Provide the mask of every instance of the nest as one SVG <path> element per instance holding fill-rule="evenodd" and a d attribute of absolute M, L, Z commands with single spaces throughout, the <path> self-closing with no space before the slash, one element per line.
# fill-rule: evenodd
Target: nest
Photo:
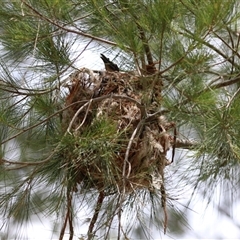
<path fill-rule="evenodd" d="M 156 189 L 160 190 L 163 185 L 164 175 L 164 168 L 171 163 L 166 157 L 167 152 L 173 146 L 173 138 L 169 133 L 169 129 L 173 128 L 174 124 L 172 122 L 168 122 L 159 109 L 159 105 L 161 101 L 161 90 L 162 84 L 160 76 L 138 76 L 120 72 L 94 71 L 84 68 L 82 68 L 71 74 L 68 79 L 66 85 L 69 89 L 69 93 L 66 97 L 63 115 L 63 128 L 72 138 L 71 147 L 65 149 L 64 156 L 67 165 L 76 191 L 79 184 L 86 189 L 94 188 L 109 194 L 117 191 L 132 192 L 139 188 L 146 188 L 150 190 Z"/>

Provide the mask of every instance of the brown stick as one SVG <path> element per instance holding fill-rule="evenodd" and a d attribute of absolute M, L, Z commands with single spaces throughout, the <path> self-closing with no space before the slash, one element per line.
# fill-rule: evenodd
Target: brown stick
<path fill-rule="evenodd" d="M 161 184 L 161 201 L 164 214 L 164 223 L 163 221 L 164 234 L 166 234 L 168 222 L 168 218 L 166 206 L 166 194 L 164 184 Z"/>
<path fill-rule="evenodd" d="M 67 205 L 68 217 L 69 229 L 70 233 L 69 240 L 72 240 L 73 238 L 74 230 L 73 225 L 72 210 L 72 191 L 68 191 L 67 196 Z"/>
<path fill-rule="evenodd" d="M 62 240 L 64 236 L 67 224 L 68 221 L 69 224 L 69 229 L 70 233 L 69 240 L 72 240 L 73 238 L 74 229 L 73 228 L 72 209 L 72 192 L 69 188 L 67 191 L 67 210 L 64 222 L 60 233 L 59 240 Z"/>
<path fill-rule="evenodd" d="M 102 191 L 100 191 L 98 197 L 96 205 L 94 214 L 92 218 L 89 226 L 87 236 L 88 234 L 88 240 L 92 239 L 93 235 L 93 230 L 99 214 L 104 198 L 104 192 Z"/>

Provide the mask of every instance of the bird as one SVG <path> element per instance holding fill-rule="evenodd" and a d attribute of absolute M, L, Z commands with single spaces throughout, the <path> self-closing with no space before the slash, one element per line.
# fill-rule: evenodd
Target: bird
<path fill-rule="evenodd" d="M 113 72 L 117 71 L 118 73 L 119 71 L 119 67 L 117 66 L 118 65 L 109 60 L 110 59 L 105 56 L 106 55 L 101 54 L 101 59 L 103 60 L 105 67 L 106 71 Z"/>

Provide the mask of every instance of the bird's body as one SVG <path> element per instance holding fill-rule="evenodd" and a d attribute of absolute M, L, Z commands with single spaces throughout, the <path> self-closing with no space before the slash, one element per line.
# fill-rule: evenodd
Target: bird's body
<path fill-rule="evenodd" d="M 101 55 L 101 59 L 103 60 L 105 67 L 106 71 L 114 72 L 115 71 L 119 72 L 119 68 L 118 68 L 117 64 L 114 63 L 109 60 L 109 58 L 108 58 L 102 54 Z"/>

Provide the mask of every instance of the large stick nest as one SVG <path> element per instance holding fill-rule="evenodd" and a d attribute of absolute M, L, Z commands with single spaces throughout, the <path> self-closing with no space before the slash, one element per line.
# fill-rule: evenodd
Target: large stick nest
<path fill-rule="evenodd" d="M 131 192 L 138 188 L 156 189 L 160 189 L 163 182 L 164 167 L 172 162 L 166 159 L 167 152 L 173 144 L 173 138 L 167 131 L 173 127 L 173 124 L 166 121 L 165 117 L 161 115 L 160 107 L 162 82 L 160 76 L 139 76 L 118 72 L 106 72 L 92 71 L 83 67 L 70 75 L 66 84 L 69 89 L 69 93 L 66 98 L 63 119 L 63 127 L 74 139 L 69 149 L 64 151 L 64 157 L 74 183 L 75 191 L 77 184 L 83 185 L 85 189 L 94 188 L 105 192 L 120 191 Z"/>

